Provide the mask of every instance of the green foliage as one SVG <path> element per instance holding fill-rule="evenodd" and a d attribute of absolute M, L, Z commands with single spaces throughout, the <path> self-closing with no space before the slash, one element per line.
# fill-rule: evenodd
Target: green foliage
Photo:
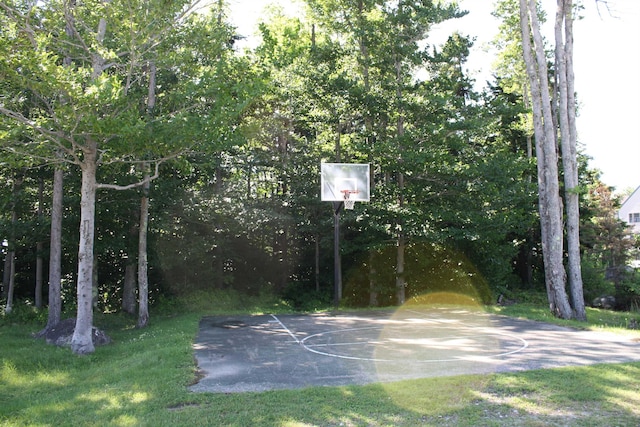
<path fill-rule="evenodd" d="M 232 289 L 225 290 L 213 289 L 197 290 L 184 295 L 169 297 L 161 297 L 153 308 L 153 312 L 161 316 L 174 316 L 185 312 L 196 313 L 217 313 L 221 314 L 242 313 L 249 313 L 258 314 L 273 311 L 281 312 L 289 310 L 287 305 L 276 295 L 272 292 L 265 291 L 257 295 L 252 296 Z"/>
<path fill-rule="evenodd" d="M 634 240 L 626 224 L 619 219 L 617 214 L 620 204 L 619 196 L 613 195 L 611 188 L 601 183 L 597 176 L 586 176 L 590 182 L 589 191 L 585 196 L 581 211 L 583 219 L 581 226 L 581 243 L 584 249 L 583 262 L 583 272 L 586 302 L 590 303 L 593 298 L 604 295 L 611 295 L 616 297 L 617 308 L 628 309 L 638 305 L 640 290 L 637 284 L 637 273 L 627 266 L 633 254 Z"/>
<path fill-rule="evenodd" d="M 605 330 L 634 335 L 638 333 L 627 329 L 633 320 L 638 321 L 637 312 L 607 310 L 595 308 L 587 307 L 587 324 L 580 321 L 558 319 L 549 311 L 547 297 L 545 293 L 540 292 L 538 293 L 525 293 L 521 295 L 523 301 L 512 305 L 502 306 L 490 306 L 484 307 L 487 311 L 504 315 L 557 324 L 559 325 L 573 327 L 581 330 L 585 329 L 594 330 Z"/>
<path fill-rule="evenodd" d="M 605 280 L 603 272 L 601 268 L 593 263 L 586 257 L 584 257 L 581 266 L 585 302 L 589 305 L 595 298 L 602 296 L 615 294 L 615 289 L 613 283 Z"/>
<path fill-rule="evenodd" d="M 464 295 L 479 304 L 489 303 L 494 300 L 491 289 L 480 271 L 463 253 L 436 243 L 416 242 L 408 245 L 405 254 L 405 280 L 407 284 L 407 298 L 436 293 L 446 293 Z M 394 244 L 375 249 L 374 254 L 367 254 L 354 261 L 343 262 L 345 271 L 344 292 L 346 305 L 363 306 L 369 305 L 370 276 L 369 269 L 372 265 L 375 270 L 373 278 L 379 301 L 386 305 L 395 304 L 395 274 L 396 252 Z"/>
<path fill-rule="evenodd" d="M 638 270 L 626 269 L 622 275 L 621 279 L 616 288 L 616 302 L 619 308 L 629 310 L 640 311 L 640 274 Z"/>
<path fill-rule="evenodd" d="M 235 53 L 233 28 L 213 14 L 181 15 L 188 2 L 89 2 L 76 5 L 78 35 L 91 41 L 102 13 L 109 18 L 109 33 L 98 52 L 111 63 L 97 78 L 84 48 L 64 34 L 65 16 L 59 3 L 37 4 L 30 15 L 35 25 L 34 41 L 4 9 L 0 16 L 7 29 L 0 37 L 0 50 L 7 59 L 1 64 L 4 107 L 19 109 L 25 121 L 4 115 L 0 121 L 0 142 L 17 153 L 49 158 L 59 148 L 65 149 L 67 162 L 78 160 L 87 134 L 100 141 L 99 182 L 125 186 L 136 182 L 143 173 L 137 162 L 182 152 L 181 156 L 164 163 L 151 189 L 149 264 L 152 300 L 167 308 L 171 298 L 225 290 L 238 292 L 237 298 L 261 296 L 267 288 L 286 298 L 290 306 L 313 309 L 323 306 L 333 286 L 332 209 L 317 199 L 320 161 L 370 162 L 373 173 L 373 199 L 341 215 L 346 299 L 354 305 L 369 305 L 369 290 L 377 291 L 380 305 L 393 304 L 396 269 L 394 243 L 401 232 L 408 242 L 406 276 L 409 296 L 447 289 L 463 292 L 473 289 L 485 303 L 501 293 L 518 291 L 523 285 L 543 287 L 538 260 L 535 166 L 527 151 L 526 111 L 517 92 L 514 74 L 503 74 L 488 92 L 479 94 L 465 68 L 473 37 L 453 33 L 442 46 L 428 45 L 431 27 L 462 15 L 455 3 L 407 2 L 384 6 L 378 1 L 308 0 L 312 19 L 289 18 L 275 11 L 259 25 L 264 40 L 253 52 Z M 98 192 L 96 246 L 100 312 L 120 309 L 125 265 L 136 262 L 139 191 Z M 33 296 L 33 245 L 47 235 L 46 226 L 33 220 L 35 178 L 27 176 L 17 224 L 12 225 L 6 208 L 11 199 L 10 174 L 6 168 L 0 192 L 0 237 L 18 229 L 18 294 L 22 299 Z M 65 217 L 63 243 L 64 298 L 66 307 L 73 307 L 78 235 L 78 170 L 68 169 L 65 176 Z M 157 68 L 156 106 L 147 108 L 150 64 Z M 49 169 L 42 170 L 45 181 L 45 218 L 49 212 Z M 19 155 L 2 159 L 18 172 L 25 166 Z M 584 205 L 587 222 L 595 214 Z M 377 269 L 371 270 L 370 254 Z"/>
<path fill-rule="evenodd" d="M 27 300 L 18 300 L 13 303 L 12 309 L 10 313 L 5 313 L 5 307 L 6 301 L 1 301 L 0 308 L 0 324 L 6 325 L 42 323 L 46 323 L 46 319 L 47 315 L 46 310 L 38 309 L 34 306 L 33 301 Z"/>
<path fill-rule="evenodd" d="M 291 308 L 298 312 L 313 312 L 326 310 L 333 302 L 333 296 L 329 289 L 325 289 L 324 292 L 317 292 L 312 286 L 302 283 L 289 283 L 282 293 L 282 297 Z"/>

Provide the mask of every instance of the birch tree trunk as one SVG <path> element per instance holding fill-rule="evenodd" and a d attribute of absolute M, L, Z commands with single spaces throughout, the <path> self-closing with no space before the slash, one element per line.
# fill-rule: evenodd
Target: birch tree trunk
<path fill-rule="evenodd" d="M 75 327 L 71 342 L 71 349 L 76 354 L 86 354 L 93 353 L 95 349 L 92 338 L 93 320 L 93 274 L 95 223 L 95 210 L 97 183 L 96 178 L 98 158 L 98 142 L 88 136 L 82 149 L 83 157 L 80 163 L 82 173 L 81 188 L 80 235 L 78 258 L 77 293 L 77 314 Z M 92 55 L 92 79 L 97 80 L 104 70 L 104 59 L 98 49 Z M 98 46 L 102 46 L 106 34 L 107 20 L 101 17 L 98 24 L 96 39 Z M 111 0 L 103 0 L 105 4 Z"/>
<path fill-rule="evenodd" d="M 9 271 L 6 298 L 5 313 L 8 314 L 12 312 L 15 287 L 15 257 L 16 243 L 17 209 L 18 190 L 22 184 L 23 180 L 21 177 L 16 177 L 13 184 L 11 207 L 11 229 L 7 257 L 9 261 L 5 265 Z"/>
<path fill-rule="evenodd" d="M 147 326 L 149 318 L 148 301 L 149 288 L 148 279 L 148 259 L 147 248 L 148 228 L 149 206 L 149 194 L 150 188 L 148 166 L 145 162 L 143 165 L 145 183 L 143 184 L 140 211 L 138 257 L 138 296 L 139 300 L 137 328 L 142 328 Z M 149 63 L 149 81 L 147 105 L 147 113 L 151 116 L 153 115 L 156 103 L 156 63 L 152 59 Z"/>
<path fill-rule="evenodd" d="M 566 292 L 566 275 L 563 262 L 563 220 L 562 207 L 559 190 L 557 145 L 548 80 L 547 63 L 537 13 L 536 0 L 520 0 L 520 19 L 524 59 L 530 84 L 537 158 L 541 236 L 546 285 L 550 309 L 555 316 L 567 319 L 573 316 Z M 530 44 L 533 37 L 534 45 Z"/>
<path fill-rule="evenodd" d="M 78 256 L 77 295 L 77 314 L 75 327 L 71 342 L 71 349 L 76 354 L 88 354 L 94 352 L 95 348 L 92 339 L 93 315 L 93 278 L 95 219 L 95 214 L 97 155 L 97 145 L 95 141 L 88 140 L 83 150 L 84 158 L 81 165 L 82 175 L 80 221 L 80 236 Z"/>
<path fill-rule="evenodd" d="M 572 0 L 558 0 L 555 25 L 555 55 L 558 92 L 558 107 L 565 189 L 564 193 L 566 212 L 566 228 L 568 263 L 568 281 L 574 313 L 577 320 L 586 321 L 580 258 L 578 169 L 577 162 L 577 135 L 575 121 L 575 108 L 573 62 L 573 37 Z"/>
<path fill-rule="evenodd" d="M 147 245 L 148 215 L 149 217 L 149 191 L 150 185 L 148 180 L 149 176 L 148 172 L 144 175 L 147 180 L 143 186 L 143 194 L 141 200 L 140 214 L 139 237 L 138 272 L 139 305 L 137 327 L 142 328 L 147 326 L 149 318 L 148 303 L 148 293 L 149 289 L 148 282 L 148 268 Z"/>
<path fill-rule="evenodd" d="M 12 250 L 7 254 L 9 271 L 8 282 L 8 286 L 5 310 L 4 309 L 5 314 L 12 313 L 15 282 L 15 252 L 16 251 Z M 7 265 L 7 263 L 4 264 Z"/>

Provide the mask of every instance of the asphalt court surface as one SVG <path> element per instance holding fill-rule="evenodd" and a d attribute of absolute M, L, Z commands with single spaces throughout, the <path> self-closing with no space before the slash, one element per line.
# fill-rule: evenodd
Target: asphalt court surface
<path fill-rule="evenodd" d="M 403 308 L 397 311 L 375 311 L 351 313 L 299 315 L 215 316 L 202 318 L 194 347 L 196 360 L 202 377 L 199 382 L 191 387 L 191 391 L 227 393 L 301 388 L 311 386 L 337 386 L 396 381 L 406 379 L 481 373 L 502 372 L 603 363 L 619 363 L 640 360 L 640 341 L 628 337 L 604 332 L 584 331 L 543 323 L 490 315 L 478 310 L 439 308 Z"/>

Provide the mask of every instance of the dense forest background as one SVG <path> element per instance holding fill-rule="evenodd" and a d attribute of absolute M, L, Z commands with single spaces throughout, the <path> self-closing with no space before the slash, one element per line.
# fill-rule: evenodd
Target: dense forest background
<path fill-rule="evenodd" d="M 80 2 L 74 9 L 82 30 L 95 27 L 101 13 L 117 24 L 107 27 L 102 56 L 116 65 L 102 69 L 104 77 L 89 76 L 91 60 L 65 45 L 64 9 L 59 1 L 36 6 L 24 1 L 8 1 L 0 13 L 0 50 L 7 60 L 2 66 L 0 133 L 2 148 L 0 178 L 0 234 L 3 262 L 2 302 L 46 308 L 54 170 L 64 173 L 61 272 L 62 301 L 66 311 L 75 307 L 82 184 L 78 163 L 57 161 L 56 150 L 45 143 L 61 136 L 48 129 L 84 127 L 83 135 L 102 135 L 97 181 L 113 184 L 96 189 L 93 282 L 95 307 L 102 312 L 133 311 L 127 295 L 137 295 L 135 267 L 140 259 L 141 200 L 149 198 L 146 250 L 150 303 L 204 290 L 228 289 L 247 294 L 276 293 L 296 308 L 310 309 L 328 305 L 334 296 L 333 206 L 320 200 L 320 162 L 370 163 L 372 174 L 372 200 L 341 213 L 343 303 L 352 306 L 399 304 L 398 281 L 403 284 L 407 299 L 434 292 L 462 293 L 482 303 L 521 298 L 525 291 L 545 291 L 538 218 L 536 164 L 528 106 L 522 91 L 523 70 L 513 50 L 513 2 L 505 1 L 497 12 L 506 27 L 496 45 L 505 53 L 491 80 L 482 88 L 463 70 L 474 36 L 454 32 L 442 46 L 429 45 L 425 39 L 434 24 L 461 16 L 465 12 L 445 3 L 403 1 L 401 8 L 377 1 L 307 0 L 308 17 L 289 17 L 275 11 L 260 24 L 262 42 L 254 49 L 240 51 L 223 2 L 197 12 L 177 1 L 168 11 L 162 2 Z M 620 200 L 589 165 L 589 158 L 579 155 L 582 268 L 586 303 L 602 295 L 615 295 L 622 308 L 639 307 L 640 280 L 625 266 L 635 242 L 615 215 Z M 146 164 L 158 165 L 158 173 L 149 186 L 128 187 L 144 177 Z M 36 43 L 38 56 L 27 57 L 21 46 Z M 398 269 L 399 246 L 403 246 L 403 270 Z"/>

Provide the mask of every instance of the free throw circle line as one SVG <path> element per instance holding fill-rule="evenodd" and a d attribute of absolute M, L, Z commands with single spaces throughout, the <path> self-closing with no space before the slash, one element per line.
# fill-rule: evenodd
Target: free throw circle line
<path fill-rule="evenodd" d="M 373 327 L 353 328 L 328 331 L 310 335 L 299 341 L 303 348 L 313 353 L 325 356 L 350 360 L 368 361 L 377 362 L 397 362 L 399 359 L 386 359 L 362 357 L 338 354 L 316 349 L 322 347 L 326 348 L 339 345 L 348 345 L 348 343 L 343 343 L 333 344 L 327 343 L 314 345 L 307 343 L 307 340 L 328 335 L 348 332 L 368 330 L 383 330 L 386 328 L 377 326 Z M 483 359 L 493 359 L 510 355 L 520 352 L 528 347 L 527 341 L 520 337 L 505 333 L 495 332 L 485 332 L 484 335 L 497 335 L 511 338 L 521 342 L 522 346 L 514 350 L 493 355 L 483 356 L 460 356 L 452 358 L 443 359 L 415 360 L 415 362 L 421 363 L 455 362 L 473 358 L 474 360 Z M 357 343 L 362 345 L 377 344 L 381 344 L 382 340 L 370 340 Z"/>
<path fill-rule="evenodd" d="M 306 341 L 309 339 L 330 334 L 355 331 L 383 329 L 379 327 L 364 327 L 362 328 L 353 328 L 322 332 L 317 334 L 310 335 L 301 340 L 300 343 L 304 349 L 313 353 L 326 356 L 350 360 L 383 362 L 391 362 L 394 360 L 388 360 L 344 355 L 342 355 L 320 351 L 311 347 L 317 347 L 307 345 Z M 371 343 L 371 341 L 363 341 L 362 344 L 366 345 Z M 321 346 L 328 347 L 332 346 L 335 344 L 324 344 Z"/>
<path fill-rule="evenodd" d="M 496 357 L 505 356 L 517 353 L 526 349 L 529 345 L 527 341 L 523 338 L 519 336 L 504 332 L 500 331 L 491 331 L 485 333 L 488 335 L 498 335 L 507 337 L 515 339 L 521 341 L 522 347 L 512 351 L 503 353 L 497 355 L 484 357 Z M 433 320 L 437 322 L 439 320 L 424 317 L 425 313 L 419 311 L 413 310 L 406 310 L 419 315 L 424 319 Z M 462 326 L 464 328 L 474 331 L 474 327 Z M 439 322 L 446 323 L 441 321 Z"/>

